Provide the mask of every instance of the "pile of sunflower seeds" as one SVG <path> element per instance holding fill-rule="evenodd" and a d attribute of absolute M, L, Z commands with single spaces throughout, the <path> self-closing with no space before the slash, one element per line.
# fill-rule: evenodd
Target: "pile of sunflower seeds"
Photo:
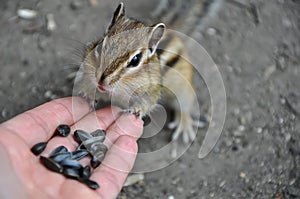
<path fill-rule="evenodd" d="M 90 134 L 82 130 L 76 130 L 74 133 L 74 138 L 79 144 L 75 151 L 70 151 L 64 146 L 60 146 L 56 148 L 50 153 L 49 157 L 40 156 L 40 160 L 43 165 L 50 170 L 62 174 L 68 178 L 77 180 L 85 184 L 89 187 L 93 189 L 99 188 L 99 184 L 96 182 L 89 179 L 91 175 L 93 169 L 97 168 L 103 160 L 108 149 L 103 143 L 106 135 L 106 131 L 98 129 Z M 60 136 L 65 137 L 69 135 L 71 130 L 70 126 L 62 124 L 57 127 L 54 134 L 50 139 L 56 136 Z M 44 151 L 46 147 L 48 142 L 40 142 L 33 146 L 31 150 L 35 155 L 39 155 Z M 88 156 L 91 156 L 90 165 L 83 166 L 79 161 L 83 158 Z"/>

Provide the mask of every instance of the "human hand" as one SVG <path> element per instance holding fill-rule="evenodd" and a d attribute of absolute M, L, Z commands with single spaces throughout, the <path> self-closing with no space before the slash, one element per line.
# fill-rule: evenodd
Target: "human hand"
<path fill-rule="evenodd" d="M 137 118 L 133 115 L 122 114 L 118 119 L 116 116 L 120 109 L 116 107 L 108 107 L 88 114 L 89 106 L 79 98 L 75 97 L 69 97 L 56 100 L 47 103 L 21 114 L 10 120 L 5 122 L 0 125 L 0 157 L 1 161 L 0 168 L 0 199 L 21 199 L 26 198 L 35 199 L 54 198 L 81 199 L 86 198 L 90 199 L 97 198 L 116 198 L 119 193 L 126 178 L 134 163 L 137 152 L 137 145 L 136 140 L 141 136 L 143 127 L 142 121 Z M 63 175 L 47 170 L 39 161 L 39 157 L 35 156 L 30 150 L 33 145 L 39 142 L 46 141 L 53 135 L 55 128 L 60 124 L 66 124 L 70 125 L 73 133 L 75 129 L 80 129 L 90 132 L 96 129 L 107 129 L 107 135 L 104 143 L 109 149 L 103 162 L 99 167 L 94 170 L 91 179 L 99 183 L 100 188 L 96 190 L 91 189 L 85 185 L 75 180 L 65 178 Z M 49 141 L 46 150 L 41 154 L 46 156 L 56 147 L 62 145 L 66 146 L 70 150 L 76 149 L 76 143 L 71 136 L 65 137 L 60 137 L 56 136 Z"/>

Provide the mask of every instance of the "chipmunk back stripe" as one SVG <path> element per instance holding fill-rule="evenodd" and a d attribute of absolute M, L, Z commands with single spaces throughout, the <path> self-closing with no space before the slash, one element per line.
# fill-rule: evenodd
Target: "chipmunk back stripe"
<path fill-rule="evenodd" d="M 175 55 L 171 57 L 167 60 L 166 65 L 166 66 L 171 68 L 172 67 L 178 62 L 181 57 L 181 52 L 180 50 L 178 54 L 173 54 Z"/>

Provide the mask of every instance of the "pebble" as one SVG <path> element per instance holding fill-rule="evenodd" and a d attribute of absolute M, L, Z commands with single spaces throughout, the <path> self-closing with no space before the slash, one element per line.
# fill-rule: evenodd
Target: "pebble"
<path fill-rule="evenodd" d="M 17 14 L 20 18 L 27 19 L 32 19 L 36 18 L 37 14 L 37 11 L 28 9 L 18 9 Z"/>
<path fill-rule="evenodd" d="M 47 23 L 47 30 L 51 32 L 55 30 L 56 28 L 56 23 L 54 19 L 54 15 L 50 13 L 46 15 Z"/>
<path fill-rule="evenodd" d="M 142 173 L 138 174 L 133 174 L 127 177 L 127 178 L 123 186 L 129 186 L 135 184 L 144 180 L 144 174 Z"/>
<path fill-rule="evenodd" d="M 176 198 L 172 195 L 168 196 L 168 199 L 174 199 Z"/>
<path fill-rule="evenodd" d="M 78 0 L 73 0 L 70 4 L 70 8 L 74 10 L 76 10 L 82 7 L 82 2 Z"/>
<path fill-rule="evenodd" d="M 239 178 L 245 178 L 246 176 L 247 175 L 243 172 L 240 172 L 239 176 L 241 177 Z"/>
<path fill-rule="evenodd" d="M 217 32 L 215 28 L 208 28 L 207 31 L 206 31 L 209 36 L 213 36 L 216 35 Z"/>

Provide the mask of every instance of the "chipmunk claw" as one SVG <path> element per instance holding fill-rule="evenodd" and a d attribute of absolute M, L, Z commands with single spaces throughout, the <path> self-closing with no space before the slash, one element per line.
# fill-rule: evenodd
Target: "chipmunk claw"
<path fill-rule="evenodd" d="M 206 126 L 207 126 L 207 120 L 200 117 L 199 120 L 193 120 L 191 116 L 186 114 L 187 115 L 181 115 L 181 118 L 177 117 L 176 118 L 176 119 L 168 124 L 168 128 L 171 129 L 175 129 L 172 135 L 172 139 L 171 152 L 170 151 L 171 158 L 176 158 L 180 147 L 178 143 L 181 137 L 181 139 L 184 145 L 187 145 L 191 143 L 196 137 L 196 129 L 198 128 L 202 128 Z"/>

